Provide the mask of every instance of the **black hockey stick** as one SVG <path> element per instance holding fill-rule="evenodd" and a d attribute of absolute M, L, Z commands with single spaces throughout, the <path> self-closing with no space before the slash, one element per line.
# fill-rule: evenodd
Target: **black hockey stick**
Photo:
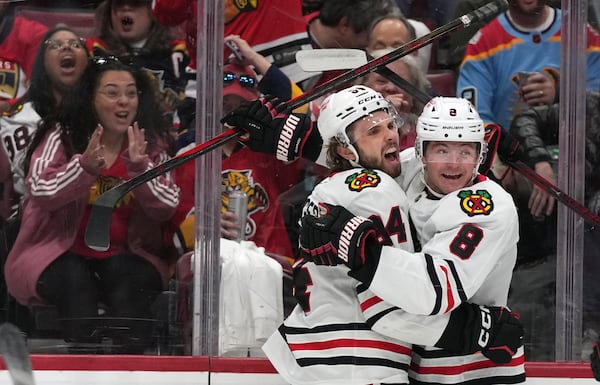
<path fill-rule="evenodd" d="M 209 140 L 192 148 L 189 150 L 163 163 L 136 176 L 121 184 L 110 189 L 98 197 L 92 206 L 90 215 L 85 234 L 85 241 L 88 246 L 94 250 L 103 251 L 107 250 L 110 245 L 110 228 L 111 218 L 114 207 L 123 196 L 138 186 L 151 180 L 187 162 L 220 146 L 232 138 L 237 136 L 245 130 L 238 128 L 231 128 Z"/>
<path fill-rule="evenodd" d="M 14 385 L 35 385 L 29 354 L 24 337 L 20 330 L 15 325 L 8 323 L 3 323 L 0 327 L 0 353 Z"/>
<path fill-rule="evenodd" d="M 243 129 L 236 128 L 226 131 L 214 138 L 191 149 L 185 153 L 114 187 L 100 196 L 93 204 L 85 234 L 85 243 L 94 250 L 104 251 L 108 249 L 110 244 L 110 238 L 109 234 L 112 210 L 122 196 L 136 187 L 178 166 L 215 148 L 243 132 Z M 389 63 L 409 54 L 414 51 L 453 31 L 469 26 L 471 23 L 489 20 L 508 8 L 507 0 L 499 0 L 485 5 L 442 26 L 427 34 L 409 42 L 389 53 L 371 61 L 357 68 L 346 72 L 337 77 L 286 102 L 287 107 L 290 111 L 303 105 L 319 97 L 334 91 L 346 83 L 370 72 L 383 68 Z"/>

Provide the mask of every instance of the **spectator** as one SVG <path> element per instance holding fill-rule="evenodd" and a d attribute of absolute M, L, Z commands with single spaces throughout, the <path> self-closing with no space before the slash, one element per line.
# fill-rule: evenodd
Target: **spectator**
<path fill-rule="evenodd" d="M 548 149 L 558 147 L 559 125 L 559 105 L 556 103 L 550 106 L 533 107 L 516 116 L 511 124 L 511 131 L 519 140 L 524 151 L 525 162 L 537 171 L 540 167 L 555 168 L 560 157 Z M 544 258 L 555 246 L 550 244 L 554 239 L 543 239 L 536 239 L 536 244 L 531 246 L 533 250 L 526 250 L 521 259 L 521 271 L 516 272 L 518 277 L 536 282 L 535 288 L 548 288 L 544 290 L 533 290 L 529 284 L 521 290 L 527 290 L 530 303 L 528 311 L 534 311 L 540 308 L 540 304 L 548 305 L 541 310 L 537 310 L 534 314 L 524 313 L 524 316 L 538 317 L 543 310 L 548 313 L 548 317 L 552 317 L 551 311 L 554 303 L 543 296 L 553 291 L 555 286 L 555 266 L 550 258 Z M 600 214 L 600 176 L 598 172 L 600 165 L 600 92 L 588 92 L 586 100 L 585 153 L 585 205 L 596 214 Z M 585 294 L 583 304 L 583 326 L 584 352 L 593 341 L 586 341 L 586 337 L 595 340 L 600 330 L 599 314 L 600 290 L 596 277 L 599 270 L 598 253 L 600 242 L 597 232 L 593 228 L 586 228 L 584 235 L 583 283 Z M 553 329 L 527 337 L 542 351 L 548 348 L 546 340 L 552 337 Z M 513 175 L 513 185 L 523 184 L 518 175 Z M 582 354 L 581 360 L 587 360 L 589 355 Z M 540 359 L 553 359 L 541 355 Z M 514 301 L 520 301 L 518 293 Z"/>
<path fill-rule="evenodd" d="M 374 22 L 369 35 L 369 43 L 367 47 L 367 51 L 371 51 L 389 48 L 397 48 L 431 31 L 422 23 L 415 20 L 407 19 L 401 14 L 391 14 L 383 16 L 380 20 Z M 429 68 L 431 51 L 431 45 L 428 45 L 413 52 L 419 67 L 423 73 L 427 73 Z M 419 28 L 419 34 L 417 34 L 417 28 Z"/>
<path fill-rule="evenodd" d="M 191 100 L 185 100 L 185 90 L 187 82 L 186 69 L 190 61 L 184 41 L 171 39 L 170 30 L 156 21 L 152 11 L 152 0 L 106 0 L 96 9 L 97 21 L 100 30 L 98 38 L 88 38 L 87 45 L 93 56 L 114 55 L 123 59 L 127 57 L 131 65 L 148 71 L 153 74 L 161 97 L 163 108 L 171 118 L 177 109 L 180 116 L 174 118 L 175 124 L 180 119 L 189 119 L 183 115 L 194 109 L 195 103 Z"/>
<path fill-rule="evenodd" d="M 225 17 L 224 36 L 243 36 L 249 45 L 270 62 L 278 67 L 294 82 L 301 82 L 312 75 L 300 70 L 295 63 L 295 51 L 308 48 L 308 39 L 305 26 L 303 22 L 301 4 L 300 0 L 264 0 L 259 2 L 247 2 L 225 1 Z M 153 9 L 156 19 L 165 26 L 174 27 L 183 23 L 186 33 L 186 40 L 191 59 L 188 72 L 195 75 L 196 68 L 197 2 L 190 0 L 155 0 Z M 185 95 L 195 98 L 195 83 L 191 82 Z M 224 51 L 225 58 L 231 53 L 228 49 Z"/>
<path fill-rule="evenodd" d="M 450 17 L 454 14 L 454 10 L 457 4 L 457 0 L 429 0 L 425 1 L 427 4 L 423 14 L 419 15 L 414 12 L 415 5 L 422 5 L 424 1 L 406 0 L 395 0 L 401 10 L 407 17 L 431 20 L 433 27 L 431 28 L 436 28 L 450 22 Z"/>
<path fill-rule="evenodd" d="M 52 29 L 43 36 L 43 43 L 38 50 L 33 63 L 30 85 L 27 91 L 12 108 L 10 112 L 0 118 L 0 136 L 2 140 L 3 150 L 0 154 L 0 162 L 10 168 L 9 179 L 4 181 L 5 189 L 9 190 L 12 185 L 15 195 L 15 199 L 9 206 L 19 203 L 21 196 L 25 193 L 23 163 L 27 148 L 37 129 L 40 121 L 56 110 L 65 96 L 77 83 L 88 63 L 88 55 L 83 40 L 72 30 L 64 25 Z"/>
<path fill-rule="evenodd" d="M 323 48 L 351 48 L 366 49 L 369 43 L 369 32 L 374 21 L 389 14 L 399 14 L 399 10 L 391 0 L 324 0 L 319 11 L 306 16 L 307 27 L 312 46 L 316 49 Z M 339 75 L 340 71 L 330 71 L 300 86 L 304 89 L 311 89 Z"/>
<path fill-rule="evenodd" d="M 235 239 L 240 228 L 239 219 L 232 213 L 228 211 L 228 194 L 235 190 L 245 191 L 248 196 L 247 216 L 243 230 L 245 239 L 255 242 L 257 246 L 265 248 L 266 252 L 294 259 L 295 253 L 290 242 L 287 226 L 295 227 L 295 221 L 285 221 L 284 214 L 285 204 L 280 201 L 280 196 L 300 183 L 304 175 L 304 170 L 307 166 L 306 161 L 285 163 L 269 155 L 253 152 L 233 139 L 223 146 L 222 175 L 223 190 L 222 199 L 221 236 L 228 239 Z M 259 98 L 257 75 L 252 68 L 238 63 L 232 63 L 224 66 L 223 111 L 225 115 L 245 102 Z M 194 199 L 193 195 L 194 163 L 188 163 L 177 169 L 176 180 L 183 182 L 180 208 L 174 219 L 175 224 L 181 223 L 177 241 L 183 252 L 193 248 L 194 220 L 193 214 Z M 242 47 L 246 57 L 250 60 L 251 54 L 246 49 L 247 45 L 241 39 L 232 37 Z"/>
<path fill-rule="evenodd" d="M 469 44 L 459 74 L 457 89 L 457 94 L 472 101 L 485 121 L 500 124 L 505 130 L 510 126 L 511 118 L 520 111 L 523 101 L 528 105 L 551 104 L 556 102 L 560 63 L 560 45 L 561 11 L 550 7 L 542 0 L 534 2 L 522 0 L 510 0 L 509 10 L 497 17 L 479 31 Z M 588 89 L 598 89 L 600 84 L 600 37 L 588 26 Z M 526 82 L 519 81 L 519 72 L 532 73 Z"/>
<path fill-rule="evenodd" d="M 64 337 L 67 341 L 96 342 L 102 337 L 94 333 L 94 319 L 97 315 L 100 301 L 107 306 L 106 316 L 150 319 L 150 305 L 166 283 L 167 267 L 160 254 L 163 248 L 161 224 L 172 216 L 179 202 L 179 190 L 168 173 L 141 186 L 123 198 L 114 213 L 111 225 L 111 247 L 105 251 L 91 250 L 83 240 L 92 202 L 104 191 L 168 159 L 170 135 L 161 117 L 161 109 L 154 96 L 155 91 L 147 76 L 110 57 L 96 57 L 86 69 L 79 83 L 63 101 L 62 107 L 45 118 L 35 135 L 26 156 L 26 197 L 24 201 L 21 228 L 6 262 L 5 275 L 9 292 L 20 303 L 29 307 L 39 303 L 48 303 L 56 305 Z M 113 337 L 125 346 L 122 352 L 140 352 L 151 333 L 151 323 L 131 323 L 126 335 Z"/>
<path fill-rule="evenodd" d="M 0 2 L 0 58 L 3 64 L 0 70 L 0 113 L 8 111 L 15 99 L 22 96 L 27 89 L 33 66 L 33 61 L 43 36 L 49 28 L 39 23 L 14 15 L 14 6 L 9 2 Z"/>
<path fill-rule="evenodd" d="M 399 87 L 390 80 L 376 72 L 371 72 L 359 81 L 369 87 L 382 94 L 387 100 L 391 102 L 398 111 L 405 124 L 401 128 L 400 151 L 414 146 L 416 135 L 416 122 L 418 117 L 422 111 L 424 104 L 415 98 L 409 93 Z M 388 64 L 388 68 L 421 91 L 426 94 L 429 87 L 429 83 L 426 77 L 417 65 L 413 56 L 405 56 Z M 375 57 L 380 57 L 390 52 L 390 48 L 381 50 L 372 51 L 371 55 Z"/>

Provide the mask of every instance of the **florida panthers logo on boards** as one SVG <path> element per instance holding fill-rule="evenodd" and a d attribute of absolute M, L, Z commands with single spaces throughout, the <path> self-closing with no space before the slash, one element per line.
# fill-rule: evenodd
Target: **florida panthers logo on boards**
<path fill-rule="evenodd" d="M 457 196 L 461 198 L 460 205 L 461 209 L 470 217 L 477 215 L 488 215 L 492 212 L 493 208 L 493 203 L 491 195 L 487 190 L 477 190 L 474 192 L 471 190 L 461 190 Z"/>
<path fill-rule="evenodd" d="M 377 172 L 373 170 L 362 169 L 361 171 L 354 173 L 350 175 L 346 178 L 345 182 L 348 186 L 349 190 L 359 192 L 366 188 L 371 187 L 376 187 L 381 181 L 381 179 Z"/>

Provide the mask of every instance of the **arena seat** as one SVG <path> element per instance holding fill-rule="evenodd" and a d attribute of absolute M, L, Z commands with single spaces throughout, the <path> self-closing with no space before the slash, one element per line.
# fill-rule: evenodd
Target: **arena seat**
<path fill-rule="evenodd" d="M 15 8 L 15 14 L 31 20 L 37 21 L 45 25 L 50 28 L 54 27 L 58 24 L 63 23 L 72 28 L 76 33 L 85 38 L 92 36 L 96 34 L 95 27 L 95 17 L 93 9 L 88 11 L 80 9 L 53 9 L 37 7 L 24 7 Z"/>
<path fill-rule="evenodd" d="M 456 96 L 456 77 L 453 71 L 449 70 L 434 70 L 436 71 L 431 71 L 426 74 L 427 79 L 430 81 L 432 88 L 437 95 L 442 96 L 447 96 L 452 97 Z"/>

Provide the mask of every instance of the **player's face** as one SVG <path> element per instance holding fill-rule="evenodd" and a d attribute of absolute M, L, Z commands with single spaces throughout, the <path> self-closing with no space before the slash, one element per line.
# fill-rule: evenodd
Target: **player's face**
<path fill-rule="evenodd" d="M 147 37 L 152 25 L 152 11 L 150 6 L 145 4 L 127 3 L 113 6 L 111 12 L 111 21 L 113 29 L 118 37 L 130 44 L 139 42 Z"/>
<path fill-rule="evenodd" d="M 88 58 L 82 42 L 78 36 L 69 31 L 58 31 L 45 41 L 44 67 L 51 81 L 53 89 L 60 95 L 71 89 L 81 77 L 88 63 Z"/>
<path fill-rule="evenodd" d="M 401 168 L 399 154 L 399 137 L 398 128 L 396 122 L 387 112 L 381 111 L 377 111 L 369 116 L 361 119 L 353 124 L 352 131 L 352 136 L 354 140 L 354 145 L 359 154 L 360 163 L 363 167 L 382 170 L 391 176 L 396 177 L 400 175 Z"/>
<path fill-rule="evenodd" d="M 131 73 L 127 71 L 117 71 L 111 70 L 103 73 L 100 77 L 94 99 L 95 110 L 98 116 L 99 122 L 107 132 L 126 134 L 128 128 L 134 121 L 139 103 L 138 92 L 135 81 Z"/>
<path fill-rule="evenodd" d="M 372 28 L 369 39 L 368 51 L 388 48 L 396 48 L 410 41 L 410 34 L 405 24 L 401 21 L 397 19 L 384 19 L 379 22 Z"/>
<path fill-rule="evenodd" d="M 471 185 L 473 181 L 474 169 L 476 167 L 479 156 L 478 148 L 478 144 L 465 142 L 429 142 L 426 146 L 423 161 L 425 173 L 425 179 L 429 187 L 436 192 L 443 194 L 448 194 L 454 191 Z"/>

